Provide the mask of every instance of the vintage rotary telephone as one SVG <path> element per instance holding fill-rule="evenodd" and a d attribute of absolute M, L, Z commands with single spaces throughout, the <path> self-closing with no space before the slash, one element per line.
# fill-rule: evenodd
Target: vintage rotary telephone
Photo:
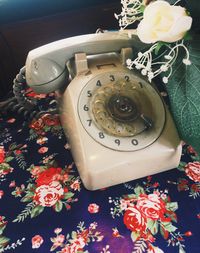
<path fill-rule="evenodd" d="M 70 142 L 72 154 L 82 180 L 86 188 L 92 190 L 99 189 L 170 169 L 178 165 L 181 153 L 180 140 L 173 122 L 167 108 L 155 87 L 149 83 L 137 73 L 129 70 L 125 66 L 126 59 L 131 57 L 133 50 L 138 48 L 140 43 L 136 36 L 129 37 L 129 31 L 99 33 L 73 37 L 51 43 L 33 50 L 29 52 L 26 63 L 26 82 L 36 93 L 47 93 L 57 90 L 61 123 Z M 72 80 L 68 86 L 68 79 Z"/>

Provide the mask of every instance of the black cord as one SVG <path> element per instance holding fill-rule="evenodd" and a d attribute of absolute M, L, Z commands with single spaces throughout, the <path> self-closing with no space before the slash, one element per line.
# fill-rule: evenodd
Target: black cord
<path fill-rule="evenodd" d="M 8 113 L 9 111 L 14 112 L 18 114 L 22 114 L 26 120 L 31 120 L 35 117 L 36 118 L 40 117 L 42 114 L 49 113 L 53 114 L 58 113 L 57 108 L 56 109 L 52 109 L 45 111 L 41 110 L 37 105 L 37 101 L 33 98 L 29 98 L 25 95 L 27 95 L 26 90 L 27 87 L 25 75 L 25 67 L 21 68 L 19 73 L 13 81 L 13 91 L 14 97 L 8 98 L 7 100 L 0 102 L 0 115 L 4 115 Z"/>
<path fill-rule="evenodd" d="M 18 75 L 16 77 L 13 82 L 13 92 L 17 101 L 19 105 L 25 109 L 25 110 L 30 111 L 34 108 L 36 104 L 30 99 L 25 96 L 26 79 L 25 78 L 25 67 L 23 67 L 20 71 Z"/>

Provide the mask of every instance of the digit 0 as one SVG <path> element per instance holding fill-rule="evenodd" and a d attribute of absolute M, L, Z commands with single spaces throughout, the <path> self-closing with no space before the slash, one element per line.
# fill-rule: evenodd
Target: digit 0
<path fill-rule="evenodd" d="M 131 145 L 137 146 L 138 144 L 138 140 L 136 139 L 132 139 L 131 143 L 133 144 Z"/>

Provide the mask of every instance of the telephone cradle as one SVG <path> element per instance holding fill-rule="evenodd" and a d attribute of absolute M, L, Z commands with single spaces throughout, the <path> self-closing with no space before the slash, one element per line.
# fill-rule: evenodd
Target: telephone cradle
<path fill-rule="evenodd" d="M 164 171 L 176 167 L 179 163 L 181 155 L 181 142 L 171 116 L 156 87 L 139 74 L 126 68 L 125 63 L 127 59 L 132 57 L 133 51 L 140 47 L 140 43 L 132 30 L 131 38 L 129 29 L 124 31 L 100 33 L 73 37 L 54 42 L 35 49 L 29 52 L 26 62 L 26 82 L 36 93 L 48 93 L 56 90 L 62 127 L 69 141 L 73 157 L 83 183 L 87 189 L 92 190 L 100 189 Z"/>

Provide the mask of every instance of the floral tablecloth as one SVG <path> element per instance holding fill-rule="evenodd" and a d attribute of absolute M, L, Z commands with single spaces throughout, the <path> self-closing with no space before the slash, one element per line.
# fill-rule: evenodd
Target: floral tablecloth
<path fill-rule="evenodd" d="M 62 253 L 140 253 L 144 252 L 153 253 L 185 253 L 200 253 L 200 158 L 190 146 L 184 145 L 182 159 L 179 167 L 166 172 L 129 182 L 116 186 L 91 192 L 85 189 L 81 182 L 70 152 L 70 146 L 65 137 L 57 115 L 51 115 L 47 113 L 38 118 L 28 122 L 19 114 L 13 112 L 0 116 L 0 252 L 39 253 L 47 253 L 51 252 Z M 52 98 L 52 93 L 48 96 L 36 95 L 30 92 L 28 96 L 34 96 L 40 99 L 42 106 L 48 106 Z"/>

